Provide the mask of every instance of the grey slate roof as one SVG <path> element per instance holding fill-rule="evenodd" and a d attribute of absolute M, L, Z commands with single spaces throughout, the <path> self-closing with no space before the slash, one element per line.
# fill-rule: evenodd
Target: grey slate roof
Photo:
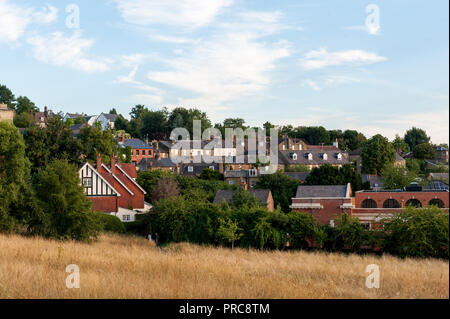
<path fill-rule="evenodd" d="M 341 151 L 330 150 L 312 149 L 308 150 L 296 151 L 288 151 L 290 150 L 283 151 L 279 151 L 279 162 L 282 163 L 292 165 L 300 164 L 309 165 L 315 165 L 332 164 L 336 165 L 341 164 L 349 164 L 348 153 Z M 307 156 L 308 152 L 313 155 L 313 159 L 309 160 Z M 338 160 L 336 156 L 338 153 L 342 154 L 342 159 Z M 327 154 L 328 158 L 327 160 L 323 159 L 323 154 Z M 293 154 L 297 154 L 297 160 L 293 160 Z"/>
<path fill-rule="evenodd" d="M 219 190 L 216 194 L 215 198 L 213 202 L 215 204 L 220 204 L 224 198 L 228 204 L 230 203 L 233 196 L 236 191 L 234 190 Z M 259 190 L 248 190 L 247 192 L 255 196 L 264 204 L 267 204 L 271 191 L 267 189 L 262 190 L 258 189 Z"/>
<path fill-rule="evenodd" d="M 86 127 L 87 124 L 85 123 L 81 123 L 83 124 L 75 124 L 70 127 L 71 132 L 72 130 L 72 134 L 74 137 L 78 137 L 78 135 L 79 135 L 82 128 Z"/>
<path fill-rule="evenodd" d="M 132 149 L 152 149 L 152 146 L 147 145 L 145 142 L 139 139 L 126 139 L 123 144 L 124 147 L 130 146 Z"/>
<path fill-rule="evenodd" d="M 301 181 L 306 181 L 307 178 L 310 174 L 310 172 L 284 172 L 284 174 L 289 176 L 296 180 Z"/>
<path fill-rule="evenodd" d="M 192 163 L 188 164 L 181 164 L 180 175 L 185 176 L 198 176 L 202 173 L 203 169 L 207 169 L 211 167 L 210 166 L 214 167 L 214 170 L 217 171 L 219 170 L 219 164 L 215 163 L 208 164 L 206 163 Z M 189 172 L 189 167 L 193 167 L 193 172 Z"/>
<path fill-rule="evenodd" d="M 248 170 L 235 170 L 231 171 L 231 170 L 229 171 L 225 171 L 224 173 L 224 177 L 227 178 L 245 178 L 249 176 L 249 174 Z"/>
<path fill-rule="evenodd" d="M 334 197 L 339 198 L 347 197 L 347 195 L 352 195 L 347 193 L 347 189 L 348 185 L 317 185 L 311 186 L 299 186 L 297 189 L 296 198 L 312 198 L 325 197 L 330 198 Z"/>
<path fill-rule="evenodd" d="M 404 161 L 405 160 L 400 154 L 396 152 L 396 159 L 394 160 L 399 161 Z"/>
<path fill-rule="evenodd" d="M 111 122 L 115 122 L 117 120 L 118 116 L 119 115 L 114 114 L 104 113 L 102 113 L 104 117 L 110 121 Z"/>

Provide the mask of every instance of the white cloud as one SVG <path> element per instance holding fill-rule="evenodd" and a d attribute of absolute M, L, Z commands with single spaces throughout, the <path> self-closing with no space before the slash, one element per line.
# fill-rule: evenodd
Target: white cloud
<path fill-rule="evenodd" d="M 57 20 L 58 14 L 58 10 L 57 8 L 50 5 L 48 5 L 41 10 L 43 11 L 37 11 L 33 13 L 34 21 L 37 23 L 45 24 L 49 24 L 54 22 Z"/>
<path fill-rule="evenodd" d="M 32 10 L 30 9 L 22 8 L 14 4 L 9 3 L 7 0 L 0 0 L 0 42 L 13 42 L 18 40 L 24 33 L 28 24 L 30 23 Z"/>
<path fill-rule="evenodd" d="M 337 75 L 329 75 L 331 76 L 322 77 L 316 80 L 314 80 L 308 79 L 302 82 L 302 85 L 305 86 L 309 87 L 315 91 L 319 91 L 325 88 L 331 88 L 335 87 L 339 85 L 354 83 L 358 83 L 362 81 L 361 80 L 357 78 L 349 76 Z"/>
<path fill-rule="evenodd" d="M 147 75 L 150 80 L 183 89 L 197 94 L 197 96 L 180 102 L 196 103 L 197 106 L 221 108 L 224 103 L 259 92 L 271 83 L 269 72 L 274 69 L 276 61 L 290 55 L 288 44 L 283 42 L 269 45 L 258 42 L 248 35 L 244 34 L 228 33 L 210 41 L 203 42 L 193 48 L 191 52 L 182 57 L 166 60 L 166 64 L 171 68 L 167 71 L 152 71 Z"/>
<path fill-rule="evenodd" d="M 122 17 L 128 23 L 139 25 L 147 25 L 156 24 L 178 26 L 180 25 L 189 28 L 194 28 L 203 26 L 208 24 L 226 7 L 232 4 L 232 0 L 140 0 L 115 0 Z"/>
<path fill-rule="evenodd" d="M 350 65 L 356 65 L 371 64 L 387 60 L 388 59 L 375 53 L 365 51 L 361 50 L 351 50 L 343 51 L 329 52 L 324 48 L 317 50 L 313 50 L 307 53 L 304 58 L 300 61 L 302 68 L 310 70 L 315 69 L 319 69 L 331 66 Z"/>
<path fill-rule="evenodd" d="M 33 48 L 33 52 L 36 59 L 45 63 L 58 66 L 67 66 L 87 72 L 105 71 L 109 69 L 108 61 L 97 61 L 86 58 L 86 51 L 92 47 L 94 40 L 81 37 L 81 31 L 77 31 L 71 36 L 66 36 L 60 32 L 55 32 L 44 36 L 38 35 L 27 39 L 27 41 Z"/>

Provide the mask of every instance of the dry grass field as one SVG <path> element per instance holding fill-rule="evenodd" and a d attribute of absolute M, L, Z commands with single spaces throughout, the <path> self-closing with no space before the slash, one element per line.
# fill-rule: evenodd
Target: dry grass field
<path fill-rule="evenodd" d="M 33 239 L 16 236 L 0 235 L 0 298 L 195 298 L 395 298 L 449 298 L 449 262 L 435 260 L 402 260 L 391 257 L 362 256 L 299 252 L 266 252 L 210 248 L 184 244 L 171 245 L 162 252 L 152 246 L 144 239 L 109 235 L 103 235 L 98 242 L 91 244 L 51 241 L 38 238 Z M 370 264 L 379 264 L 381 275 L 381 288 L 369 289 L 365 287 L 366 266 Z M 66 289 L 66 266 L 70 264 L 77 264 L 80 269 L 80 289 Z"/>

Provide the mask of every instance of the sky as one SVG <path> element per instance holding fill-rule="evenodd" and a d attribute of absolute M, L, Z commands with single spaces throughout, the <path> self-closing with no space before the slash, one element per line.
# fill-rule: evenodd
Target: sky
<path fill-rule="evenodd" d="M 90 115 L 107 112 L 114 107 L 127 118 L 133 105 L 143 104 L 152 109 L 183 107 L 205 110 L 214 124 L 231 117 L 244 118 L 249 126 L 260 126 L 267 121 L 277 125 L 322 126 L 328 129 L 355 129 L 369 136 L 379 133 L 391 139 L 397 134 L 403 136 L 406 130 L 414 126 L 424 128 L 434 143 L 449 143 L 449 4 L 447 0 L 422 1 L 414 0 L 379 1 L 347 0 L 286 0 L 272 1 L 250 0 L 151 0 L 41 1 L 0 0 L 0 83 L 10 88 L 16 96 L 26 95 L 42 109 L 46 106 L 55 111 L 86 113 Z"/>

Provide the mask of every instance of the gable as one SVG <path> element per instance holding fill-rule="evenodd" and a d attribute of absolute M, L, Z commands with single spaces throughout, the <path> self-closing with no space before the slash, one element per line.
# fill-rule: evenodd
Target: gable
<path fill-rule="evenodd" d="M 87 196 L 120 196 L 120 193 L 102 176 L 87 162 L 79 171 L 79 177 L 82 185 L 84 185 L 84 191 Z"/>

